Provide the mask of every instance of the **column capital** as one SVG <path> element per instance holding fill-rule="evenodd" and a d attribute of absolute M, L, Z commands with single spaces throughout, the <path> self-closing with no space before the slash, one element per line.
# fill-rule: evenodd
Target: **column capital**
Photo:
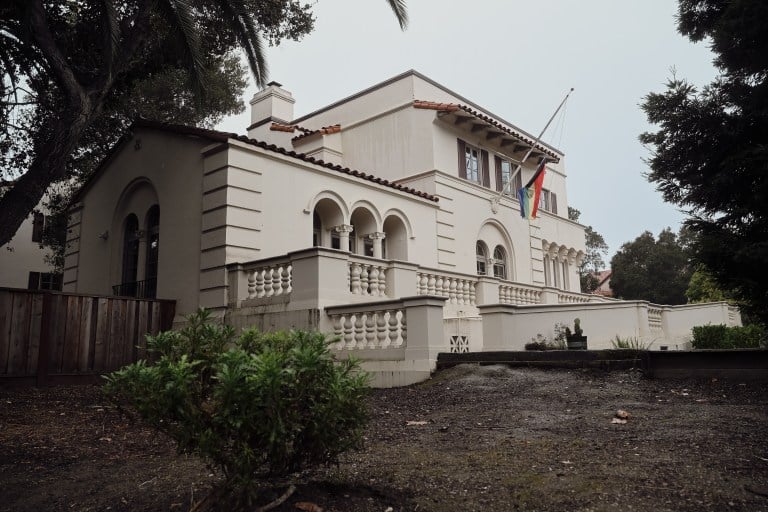
<path fill-rule="evenodd" d="M 345 224 L 341 224 L 331 228 L 334 232 L 339 233 L 351 233 L 354 229 L 352 225 Z"/>
<path fill-rule="evenodd" d="M 373 233 L 366 234 L 365 237 L 371 240 L 376 240 L 385 239 L 386 237 L 386 233 L 382 232 L 371 232 Z"/>

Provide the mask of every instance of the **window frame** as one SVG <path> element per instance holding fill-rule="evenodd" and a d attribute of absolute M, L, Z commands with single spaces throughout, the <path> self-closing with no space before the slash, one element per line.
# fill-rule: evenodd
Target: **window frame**
<path fill-rule="evenodd" d="M 488 276 L 488 249 L 486 244 L 479 240 L 476 243 L 476 271 L 477 275 L 484 276 Z"/>
<path fill-rule="evenodd" d="M 494 249 L 493 254 L 492 264 L 493 270 L 493 276 L 502 280 L 507 280 L 507 251 L 501 245 L 497 245 Z"/>

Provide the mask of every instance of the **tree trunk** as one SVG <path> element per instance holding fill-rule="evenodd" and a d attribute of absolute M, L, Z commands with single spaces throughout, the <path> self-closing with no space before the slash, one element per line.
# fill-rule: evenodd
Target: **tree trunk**
<path fill-rule="evenodd" d="M 51 183 L 61 180 L 65 177 L 67 160 L 76 146 L 82 134 L 92 121 L 97 111 L 90 100 L 86 99 L 78 108 L 70 108 L 60 117 L 52 128 L 53 137 L 49 140 L 39 144 L 28 171 L 19 178 L 11 189 L 0 198 L 0 246 L 7 244 L 12 238 L 22 223 L 39 203 Z"/>

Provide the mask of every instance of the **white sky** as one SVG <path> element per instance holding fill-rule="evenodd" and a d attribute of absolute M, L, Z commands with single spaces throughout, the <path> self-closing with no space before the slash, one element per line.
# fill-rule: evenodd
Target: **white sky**
<path fill-rule="evenodd" d="M 314 10 L 317 19 L 315 31 L 298 43 L 289 42 L 268 50 L 269 79 L 280 82 L 296 98 L 295 111 L 296 118 L 412 68 L 530 133 L 537 135 L 569 88 L 574 88 L 563 119 L 557 119 L 543 139 L 565 152 L 569 204 L 583 212 L 580 221 L 603 235 L 610 248 L 606 263 L 621 245 L 648 230 L 656 234 L 669 225 L 676 231 L 683 216 L 674 206 L 662 202 L 661 195 L 644 179 L 646 153 L 637 136 L 649 128 L 639 105 L 647 92 L 661 92 L 673 66 L 679 76 L 701 86 L 716 76 L 711 53 L 705 44 L 694 45 L 675 31 L 676 0 L 473 0 L 408 0 L 410 27 L 402 33 L 385 0 L 318 0 Z M 245 113 L 226 119 L 218 128 L 243 134 L 250 121 L 248 108 Z M 256 88 L 250 87 L 245 96 L 250 99 Z"/>

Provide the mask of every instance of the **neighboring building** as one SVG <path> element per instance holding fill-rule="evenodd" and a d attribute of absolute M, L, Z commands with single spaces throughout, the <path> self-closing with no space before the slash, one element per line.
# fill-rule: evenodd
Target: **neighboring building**
<path fill-rule="evenodd" d="M 613 292 L 610 285 L 610 281 L 612 274 L 612 270 L 609 269 L 596 272 L 592 272 L 591 274 L 596 280 L 598 284 L 596 288 L 593 293 L 606 297 L 613 297 Z"/>
<path fill-rule="evenodd" d="M 315 327 L 341 335 L 340 351 L 355 350 L 375 363 L 368 367 L 391 375 L 379 384 L 412 381 L 402 373 L 428 374 L 438 350 L 483 350 L 490 323 L 484 321 L 482 307 L 501 304 L 504 314 L 524 311 L 514 308 L 538 305 L 555 306 L 571 317 L 571 310 L 599 298 L 579 293 L 578 267 L 585 252 L 584 226 L 569 220 L 563 153 L 547 144 L 534 144 L 534 137 L 413 70 L 311 113 L 295 119 L 292 94 L 274 82 L 254 96 L 248 136 L 137 120 L 76 197 L 69 222 L 64 290 L 95 294 L 111 294 L 176 299 L 178 319 L 199 307 L 213 308 L 235 326 L 256 325 L 262 328 Z M 541 157 L 548 160 L 538 219 L 523 220 L 514 192 L 498 197 L 506 182 L 513 178 L 512 191 L 528 180 Z M 510 175 L 518 159 L 532 147 L 534 152 L 517 177 Z M 528 335 L 517 329 L 504 331 L 503 338 Z"/>
<path fill-rule="evenodd" d="M 12 239 L 5 245 L 0 248 L 0 287 L 54 290 L 62 290 L 62 274 L 56 272 L 47 261 L 50 251 L 42 246 L 42 238 L 47 218 L 45 209 L 42 202 L 21 225 Z M 5 183 L 1 186 L 11 186 L 13 183 Z"/>

